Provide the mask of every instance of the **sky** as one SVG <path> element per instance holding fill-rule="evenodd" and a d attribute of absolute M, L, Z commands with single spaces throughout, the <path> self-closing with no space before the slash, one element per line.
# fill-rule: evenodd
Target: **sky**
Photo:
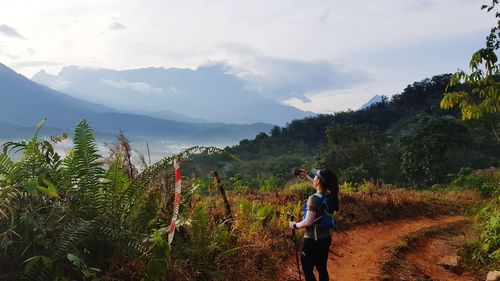
<path fill-rule="evenodd" d="M 407 85 L 436 75 L 466 69 L 472 53 L 483 46 L 490 28 L 495 25 L 495 16 L 479 9 L 482 5 L 491 2 L 486 0 L 377 0 L 355 1 L 320 0 L 232 0 L 190 0 L 178 1 L 156 0 L 101 1 L 75 0 L 28 0 L 20 1 L 0 0 L 0 62 L 29 78 L 42 69 L 56 75 L 62 67 L 70 65 L 121 70 L 146 67 L 185 68 L 195 69 L 204 65 L 216 63 L 225 65 L 228 72 L 244 80 L 248 89 L 297 108 L 320 113 L 327 113 L 358 108 L 376 94 L 390 96 L 401 93 Z"/>

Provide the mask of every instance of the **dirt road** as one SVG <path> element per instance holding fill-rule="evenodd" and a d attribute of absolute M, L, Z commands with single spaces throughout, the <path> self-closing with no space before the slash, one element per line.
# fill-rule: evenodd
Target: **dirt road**
<path fill-rule="evenodd" d="M 366 225 L 355 228 L 343 233 L 334 232 L 333 241 L 330 251 L 328 264 L 330 280 L 339 281 L 356 281 L 365 280 L 369 281 L 378 280 L 380 276 L 380 262 L 384 260 L 388 255 L 388 247 L 409 234 L 426 228 L 459 222 L 465 219 L 463 216 L 445 216 L 434 219 L 426 218 L 395 221 L 377 224 Z M 287 264 L 283 274 L 279 280 L 298 280 L 297 268 L 295 262 L 295 258 L 291 257 Z"/>
<path fill-rule="evenodd" d="M 398 280 L 405 278 L 408 280 L 414 280 L 431 279 L 435 281 L 445 281 L 449 280 L 458 281 L 485 280 L 486 273 L 480 274 L 478 273 L 466 272 L 459 264 L 458 250 L 459 250 L 464 241 L 474 239 L 475 232 L 471 229 L 464 225 L 457 225 L 458 227 L 422 240 L 414 246 L 412 250 L 404 256 L 396 271 L 399 273 L 394 275 L 393 279 Z M 400 268 L 406 268 L 410 270 L 405 271 Z M 407 277 L 412 276 L 412 278 Z"/>

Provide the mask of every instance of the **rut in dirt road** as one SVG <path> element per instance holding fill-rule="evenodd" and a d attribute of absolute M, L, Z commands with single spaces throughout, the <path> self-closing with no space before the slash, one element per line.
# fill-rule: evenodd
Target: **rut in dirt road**
<path fill-rule="evenodd" d="M 430 228 L 430 232 L 418 236 L 410 242 L 410 250 L 399 252 L 398 255 L 392 257 L 386 270 L 385 275 L 388 280 L 396 280 L 417 281 L 422 280 L 445 281 L 451 280 L 458 281 L 485 280 L 486 272 L 476 271 L 475 272 L 469 271 L 460 264 L 459 250 L 465 241 L 469 241 L 478 235 L 470 226 L 466 220 L 455 224 L 448 224 L 443 228 L 437 228 L 434 233 Z"/>
<path fill-rule="evenodd" d="M 334 232 L 333 239 L 328 262 L 328 269 L 331 281 L 357 281 L 364 280 L 368 281 L 379 280 L 380 276 L 380 262 L 384 260 L 388 255 L 388 246 L 396 242 L 409 234 L 426 228 L 444 225 L 454 223 L 465 220 L 463 216 L 444 216 L 433 219 L 427 218 L 395 221 L 366 225 L 355 228 L 346 232 L 340 233 Z M 291 257 L 287 263 L 285 273 L 279 280 L 298 280 L 298 276 L 295 263 L 295 258 Z"/>

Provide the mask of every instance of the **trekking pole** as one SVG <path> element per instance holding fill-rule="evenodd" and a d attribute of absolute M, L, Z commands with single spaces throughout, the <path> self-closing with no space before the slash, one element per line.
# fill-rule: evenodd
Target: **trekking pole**
<path fill-rule="evenodd" d="M 297 270 L 299 277 L 299 281 L 301 281 L 301 276 L 299 262 L 298 250 L 296 237 L 295 233 L 295 229 L 292 228 L 292 235 L 294 244 L 296 261 L 297 266 Z M 286 216 L 290 218 L 290 221 L 294 222 L 295 220 L 295 216 L 289 212 L 287 212 Z"/>

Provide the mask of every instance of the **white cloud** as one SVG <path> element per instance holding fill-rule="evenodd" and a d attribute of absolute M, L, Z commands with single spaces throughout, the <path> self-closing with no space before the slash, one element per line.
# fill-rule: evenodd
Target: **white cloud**
<path fill-rule="evenodd" d="M 144 94 L 153 94 L 168 95 L 169 93 L 160 88 L 153 87 L 147 83 L 141 82 L 130 82 L 123 79 L 121 79 L 117 81 L 105 79 L 101 79 L 101 82 L 105 85 L 109 87 L 121 89 L 130 89 L 136 92 Z"/>
<path fill-rule="evenodd" d="M 60 77 L 58 77 L 53 80 L 49 82 L 49 87 L 56 90 L 61 91 L 62 91 L 69 88 L 71 86 L 71 82 L 64 79 Z"/>
<path fill-rule="evenodd" d="M 250 91 L 259 93 L 267 97 L 282 101 L 287 100 L 294 97 L 306 101 L 308 100 L 306 94 L 328 90 L 335 90 L 348 88 L 371 79 L 369 74 L 365 71 L 357 69 L 351 69 L 346 66 L 328 60 L 316 61 L 305 61 L 294 59 L 288 59 L 266 56 L 253 49 L 248 46 L 232 43 L 221 44 L 221 49 L 227 50 L 229 61 L 224 62 L 226 68 L 232 74 L 246 81 L 246 89 Z"/>
<path fill-rule="evenodd" d="M 37 50 L 27 56 L 5 57 L 5 62 L 29 77 L 40 69 L 36 64 L 15 64 L 15 59 L 30 62 L 55 62 L 43 68 L 56 73 L 61 65 L 121 69 L 157 66 L 188 68 L 194 69 L 208 61 L 223 61 L 231 66 L 231 71 L 246 79 L 251 89 L 269 92 L 269 96 L 280 100 L 299 99 L 295 104 L 308 107 L 307 99 L 321 99 L 325 102 L 336 102 L 317 93 L 327 93 L 335 96 L 350 90 L 353 95 L 360 95 L 369 80 L 373 80 L 374 87 L 367 90 L 375 94 L 385 91 L 397 92 L 396 88 L 444 71 L 450 71 L 465 66 L 471 49 L 478 49 L 484 45 L 484 39 L 490 28 L 496 25 L 494 14 L 479 10 L 485 0 L 439 0 L 305 1 L 294 0 L 280 1 L 253 0 L 227 1 L 198 0 L 192 1 L 177 1 L 133 0 L 125 2 L 116 0 L 102 1 L 28 0 L 24 1 L 10 1 L 8 9 L 0 9 L 0 18 L 11 27 L 6 33 L 19 30 L 31 40 L 2 40 L 3 52 L 11 55 L 28 48 Z M 125 86 L 142 93 L 176 92 L 170 89 L 156 89 L 142 82 L 110 81 L 113 86 Z M 430 57 L 420 61 L 412 58 L 418 48 L 425 48 Z M 398 53 L 397 59 L 409 62 L 404 66 L 391 58 L 391 52 Z M 381 52 L 388 59 L 385 63 L 379 59 Z M 454 53 L 454 49 L 460 49 L 462 53 Z"/>
<path fill-rule="evenodd" d="M 3 34 L 4 36 L 17 38 L 22 39 L 26 39 L 25 37 L 18 33 L 16 29 L 12 27 L 5 24 L 1 24 L 0 27 L 0 34 Z"/>
<path fill-rule="evenodd" d="M 19 55 L 13 54 L 7 53 L 9 52 L 5 52 L 1 50 L 0 51 L 0 56 L 3 56 L 9 59 L 13 60 L 17 60 L 19 57 Z"/>
<path fill-rule="evenodd" d="M 356 110 L 374 95 L 372 91 L 365 89 L 356 89 L 352 90 L 348 90 L 328 91 L 307 95 L 309 101 L 305 101 L 297 98 L 293 98 L 286 101 L 284 103 L 301 109 L 319 113 L 332 113 L 349 109 Z"/>
<path fill-rule="evenodd" d="M 19 61 L 14 63 L 8 64 L 12 67 L 15 68 L 19 68 L 21 69 L 35 67 L 37 68 L 47 66 L 59 66 L 62 64 L 61 63 L 54 61 L 33 61 L 26 60 L 22 61 Z"/>
<path fill-rule="evenodd" d="M 122 30 L 127 28 L 122 24 L 117 22 L 114 22 L 114 23 L 110 25 L 110 29 L 115 30 Z"/>

